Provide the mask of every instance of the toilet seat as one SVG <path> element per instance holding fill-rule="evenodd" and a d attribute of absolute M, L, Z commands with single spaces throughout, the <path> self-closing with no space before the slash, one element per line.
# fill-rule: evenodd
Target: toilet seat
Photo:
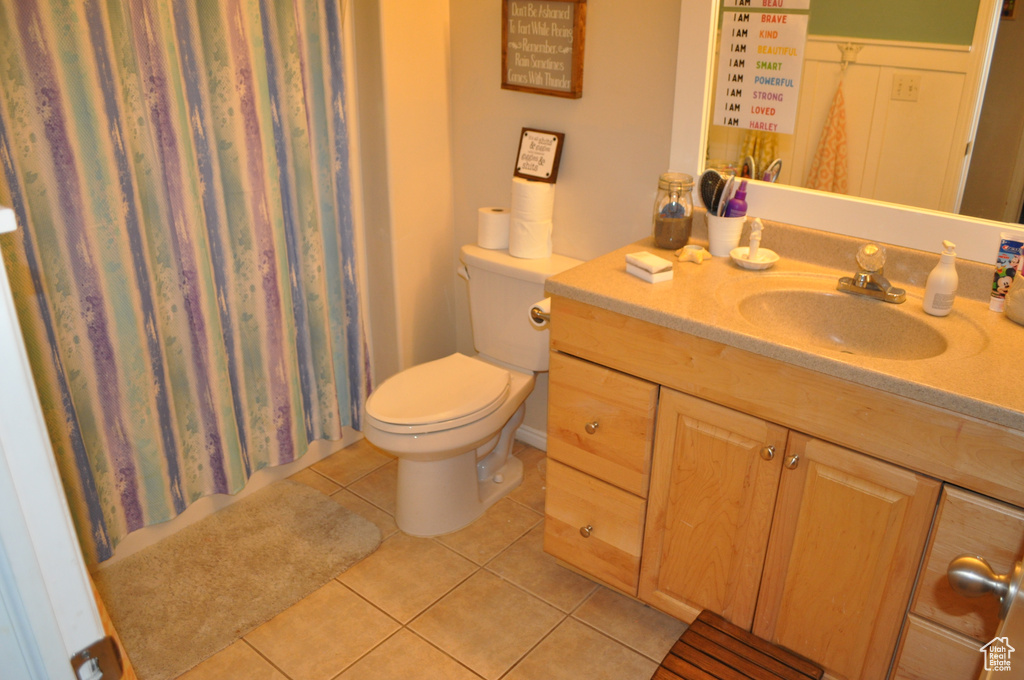
<path fill-rule="evenodd" d="M 457 427 L 481 419 L 498 409 L 507 398 L 510 390 L 511 376 L 507 370 L 461 353 L 456 353 L 447 357 L 415 366 L 385 380 L 368 398 L 366 404 L 366 415 L 378 429 L 388 432 L 408 434 L 425 433 Z"/>

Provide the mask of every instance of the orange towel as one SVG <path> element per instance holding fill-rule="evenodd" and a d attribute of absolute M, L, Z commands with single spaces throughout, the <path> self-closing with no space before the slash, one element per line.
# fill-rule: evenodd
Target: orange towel
<path fill-rule="evenodd" d="M 844 194 L 848 193 L 848 154 L 846 136 L 846 124 L 845 107 L 841 81 L 834 98 L 807 178 L 806 187 Z"/>

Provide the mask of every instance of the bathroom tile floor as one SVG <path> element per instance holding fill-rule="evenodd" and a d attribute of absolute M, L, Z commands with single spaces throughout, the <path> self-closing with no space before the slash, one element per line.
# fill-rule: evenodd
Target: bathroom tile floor
<path fill-rule="evenodd" d="M 307 597 L 182 676 L 179 680 L 367 680 L 405 678 L 420 680 L 553 680 L 585 678 L 592 680 L 648 680 L 672 644 L 683 632 L 686 625 L 560 566 L 542 550 L 545 453 L 517 441 L 515 454 L 524 461 L 524 483 L 463 531 L 431 539 L 414 538 L 399 532 L 393 519 L 396 460 L 363 440 L 292 476 L 379 525 L 384 539 L 378 550 Z"/>

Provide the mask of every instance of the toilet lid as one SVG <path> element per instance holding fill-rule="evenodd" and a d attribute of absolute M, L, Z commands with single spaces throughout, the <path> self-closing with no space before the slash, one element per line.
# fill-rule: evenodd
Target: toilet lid
<path fill-rule="evenodd" d="M 480 360 L 457 353 L 447 357 L 415 366 L 385 380 L 369 397 L 366 403 L 366 413 L 382 426 L 396 426 L 394 431 L 406 431 L 410 428 L 422 431 L 422 426 L 442 423 L 447 427 L 452 427 L 484 417 L 498 408 L 504 401 L 510 389 L 510 375 L 508 371 Z"/>

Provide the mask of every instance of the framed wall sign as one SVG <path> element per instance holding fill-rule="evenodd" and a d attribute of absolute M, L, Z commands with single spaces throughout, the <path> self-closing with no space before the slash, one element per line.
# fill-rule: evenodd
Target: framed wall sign
<path fill-rule="evenodd" d="M 502 88 L 569 98 L 580 98 L 582 93 L 586 0 L 500 0 L 502 4 Z"/>
<path fill-rule="evenodd" d="M 514 175 L 526 179 L 552 183 L 556 182 L 565 133 L 552 132 L 522 128 Z"/>

